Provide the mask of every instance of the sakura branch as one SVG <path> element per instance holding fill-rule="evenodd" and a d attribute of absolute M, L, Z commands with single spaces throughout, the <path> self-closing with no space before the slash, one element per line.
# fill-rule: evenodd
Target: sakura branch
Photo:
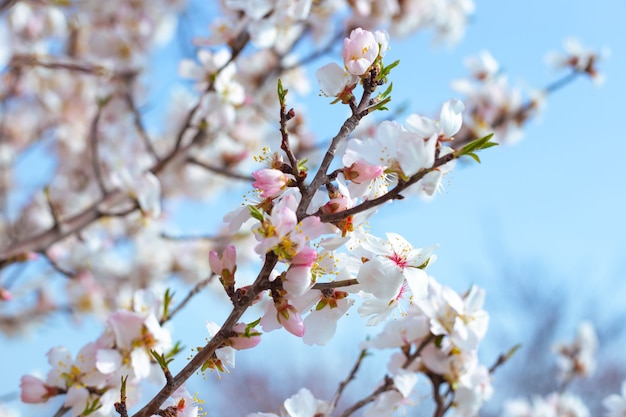
<path fill-rule="evenodd" d="M 196 372 L 225 372 L 234 367 L 236 350 L 254 348 L 271 331 L 283 329 L 309 345 L 325 345 L 336 335 L 338 322 L 354 307 L 367 326 L 385 325 L 380 335 L 363 343 L 361 355 L 329 403 L 318 399 L 305 387 L 283 403 L 289 417 L 330 416 L 370 349 L 390 349 L 394 352 L 379 385 L 342 412 L 345 417 L 368 405 L 365 417 L 389 415 L 410 403 L 420 378 L 430 381 L 436 417 L 451 412 L 472 417 L 492 394 L 490 374 L 505 358 L 489 369 L 478 361 L 477 351 L 487 329 L 489 315 L 483 308 L 485 291 L 475 286 L 461 294 L 430 277 L 428 268 L 436 259 L 436 246 L 418 248 L 398 233 L 372 234 L 365 223 L 382 205 L 415 194 L 434 196 L 457 159 L 466 156 L 479 161 L 478 152 L 506 141 L 492 137 L 524 123 L 538 101 L 524 108 L 508 91 L 486 56 L 477 64 L 476 85 L 459 84 L 467 98 L 446 100 L 436 118 L 411 113 L 403 123 L 390 119 L 362 130 L 362 120 L 387 109 L 392 97 L 392 71 L 400 62 L 385 62 L 390 40 L 386 31 L 362 29 L 376 23 L 398 33 L 410 27 L 430 27 L 449 40 L 458 37 L 472 8 L 465 2 L 436 3 L 418 19 L 407 3 L 385 13 L 362 2 L 351 2 L 342 12 L 335 2 L 224 2 L 224 19 L 213 22 L 210 37 L 197 40 L 197 57 L 180 61 L 180 77 L 192 81 L 195 91 L 175 97 L 164 131 L 149 136 L 139 111 L 141 80 L 139 71 L 178 3 L 162 0 L 156 3 L 137 2 L 119 9 L 101 4 L 71 6 L 20 2 L 11 9 L 8 22 L 12 35 L 9 85 L 1 92 L 3 111 L 20 121 L 15 127 L 3 122 L 2 133 L 15 149 L 26 149 L 47 131 L 54 135 L 57 179 L 39 202 L 34 198 L 10 229 L 21 234 L 0 251 L 0 267 L 15 271 L 35 253 L 43 254 L 56 272 L 75 278 L 71 280 L 107 319 L 102 334 L 73 355 L 65 347 L 53 347 L 48 354 L 50 369 L 45 379 L 27 374 L 21 381 L 21 399 L 28 403 L 47 403 L 52 397 L 65 396 L 57 415 L 128 416 L 133 407 L 141 407 L 133 416 L 196 417 L 201 400 L 188 392 L 185 384 Z M 350 112 L 319 160 L 300 158 L 305 141 L 300 131 L 305 115 L 293 98 L 306 79 L 301 65 L 332 49 L 334 40 L 290 67 L 290 54 L 306 46 L 311 36 L 344 32 L 344 23 L 354 28 L 343 41 L 343 64 L 329 63 L 315 72 L 323 95 Z M 211 239 L 174 239 L 163 231 L 162 200 L 223 195 L 234 179 L 252 183 L 244 203 L 224 217 L 224 229 Z M 183 349 L 165 326 L 217 276 L 230 313 L 221 326 L 207 319 L 207 342 L 192 341 L 191 357 L 175 375 L 169 367 Z M 595 78 L 597 57 L 579 49 L 560 62 Z M 191 288 L 181 300 L 151 287 L 172 277 L 188 275 Z M 143 403 L 129 394 L 153 376 L 161 381 L 161 391 Z M 241 266 L 253 258 L 263 264 L 253 280 L 244 280 Z M 561 349 L 579 372 L 580 350 Z M 65 57 L 51 55 L 48 38 L 56 37 Z M 132 244 L 134 255 L 130 260 L 120 257 L 120 242 Z M 253 171 L 249 155 L 266 166 Z M 48 306 L 42 286 L 40 308 Z M 41 48 L 45 53 L 34 55 L 22 53 Z"/>

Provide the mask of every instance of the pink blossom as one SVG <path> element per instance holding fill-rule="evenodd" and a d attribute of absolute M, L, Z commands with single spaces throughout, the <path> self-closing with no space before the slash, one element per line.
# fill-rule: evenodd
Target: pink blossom
<path fill-rule="evenodd" d="M 275 169 L 262 169 L 252 173 L 253 177 L 257 180 L 251 185 L 261 191 L 261 198 L 273 198 L 279 195 L 285 188 L 288 181 L 287 175 L 280 171 Z"/>
<path fill-rule="evenodd" d="M 215 250 L 209 251 L 209 263 L 214 274 L 221 275 L 229 274 L 234 275 L 237 268 L 237 250 L 234 245 L 228 245 L 220 257 Z"/>
<path fill-rule="evenodd" d="M 261 319 L 260 323 L 264 331 L 271 331 L 283 327 L 288 331 L 296 336 L 301 337 L 305 335 L 305 328 L 303 320 L 301 316 L 295 308 L 285 299 L 280 299 L 277 303 L 272 302 L 268 303 L 264 316 Z"/>
<path fill-rule="evenodd" d="M 20 398 L 25 403 L 45 403 L 53 393 L 54 389 L 48 386 L 39 378 L 29 375 L 23 375 L 20 381 L 20 385 L 21 393 Z"/>
<path fill-rule="evenodd" d="M 372 165 L 368 163 L 363 159 L 359 159 L 348 167 L 344 168 L 344 175 L 347 177 L 345 178 L 354 182 L 354 183 L 361 184 L 365 182 L 370 181 L 378 177 L 383 174 L 384 170 L 383 166 L 379 165 Z"/>
<path fill-rule="evenodd" d="M 311 267 L 317 258 L 317 252 L 313 249 L 309 247 L 304 247 L 291 261 L 291 265 L 286 273 L 283 287 L 290 295 L 297 296 L 301 295 L 307 291 L 312 285 L 311 276 Z"/>
<path fill-rule="evenodd" d="M 344 63 L 349 73 L 360 76 L 366 73 L 371 66 L 375 61 L 379 54 L 379 45 L 372 32 L 357 28 L 352 31 L 349 38 L 344 38 Z"/>
<path fill-rule="evenodd" d="M 232 329 L 240 335 L 230 338 L 229 341 L 234 349 L 238 350 L 242 350 L 252 348 L 256 346 L 260 343 L 261 339 L 261 335 L 256 329 L 252 328 L 248 330 L 247 335 L 246 333 L 247 323 L 237 323 Z"/>

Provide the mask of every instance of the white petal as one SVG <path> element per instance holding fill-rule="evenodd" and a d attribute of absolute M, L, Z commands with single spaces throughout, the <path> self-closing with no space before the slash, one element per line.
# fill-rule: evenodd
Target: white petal
<path fill-rule="evenodd" d="M 402 395 L 405 399 L 409 396 L 415 385 L 417 383 L 418 377 L 416 373 L 402 369 L 393 377 L 394 385 Z"/>
<path fill-rule="evenodd" d="M 407 267 L 409 268 L 405 268 L 403 273 L 415 299 L 421 299 L 426 298 L 428 291 L 428 277 L 425 271 L 421 269 L 412 267 Z"/>
<path fill-rule="evenodd" d="M 385 257 L 378 256 L 367 262 L 360 268 L 357 279 L 361 285 L 362 290 L 372 294 L 376 297 L 384 301 L 390 301 L 396 297 L 403 283 L 404 279 L 402 272 L 396 263 Z"/>
<path fill-rule="evenodd" d="M 450 138 L 460 130 L 462 123 L 462 113 L 465 107 L 461 101 L 457 99 L 453 99 L 444 103 L 440 115 L 440 126 L 441 132 L 446 138 Z"/>
<path fill-rule="evenodd" d="M 291 417 L 302 417 L 315 416 L 317 409 L 317 401 L 308 389 L 303 388 L 296 394 L 284 401 L 285 409 Z"/>
<path fill-rule="evenodd" d="M 112 349 L 101 349 L 97 351 L 96 358 L 96 367 L 98 371 L 104 374 L 110 374 L 114 372 L 121 367 L 122 363 L 122 357 L 119 351 Z"/>
<path fill-rule="evenodd" d="M 437 133 L 437 129 L 436 122 L 433 120 L 423 116 L 415 114 L 411 114 L 406 120 L 406 124 L 407 130 L 418 134 L 424 138 L 429 138 L 433 135 Z"/>

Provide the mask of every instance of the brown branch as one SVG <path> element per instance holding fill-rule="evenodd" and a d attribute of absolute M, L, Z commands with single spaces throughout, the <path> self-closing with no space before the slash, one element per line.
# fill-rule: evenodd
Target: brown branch
<path fill-rule="evenodd" d="M 393 379 L 386 374 L 384 378 L 384 383 L 370 394 L 357 402 L 343 412 L 340 417 L 347 417 L 369 403 L 375 401 L 379 395 L 387 391 L 395 389 Z M 420 343 L 415 352 L 407 356 L 407 358 L 402 366 L 403 369 L 407 369 L 419 356 L 422 350 L 436 338 L 431 334 Z"/>
<path fill-rule="evenodd" d="M 110 100 L 110 97 L 99 101 L 96 114 L 91 124 L 90 133 L 90 140 L 93 168 L 96 181 L 102 195 L 107 195 L 107 190 L 104 183 L 103 174 L 99 156 L 98 133 L 98 125 L 104 108 Z"/>
<path fill-rule="evenodd" d="M 42 251 L 37 253 L 44 258 L 56 272 L 68 278 L 73 279 L 76 275 L 76 273 L 72 271 L 65 269 L 62 267 L 55 261 L 47 255 L 47 253 Z"/>
<path fill-rule="evenodd" d="M 187 295 L 175 308 L 171 310 L 168 315 L 161 318 L 160 323 L 162 325 L 166 322 L 172 319 L 174 315 L 175 315 L 185 307 L 193 297 L 197 294 L 209 284 L 212 282 L 216 275 L 211 273 L 211 276 L 200 281 L 191 289 Z"/>
<path fill-rule="evenodd" d="M 148 417 L 155 413 L 159 408 L 171 395 L 174 391 L 178 388 L 201 367 L 207 361 L 232 333 L 233 326 L 236 324 L 243 314 L 261 292 L 269 288 L 269 276 L 273 270 L 278 260 L 277 256 L 271 252 L 266 255 L 264 264 L 256 279 L 244 296 L 240 298 L 218 332 L 187 364 L 172 380 L 171 383 L 166 384 L 142 409 L 135 413 L 133 417 Z"/>
<path fill-rule="evenodd" d="M 295 115 L 293 108 L 286 112 L 286 105 L 284 99 L 286 96 L 287 90 L 285 90 L 285 97 L 281 97 L 280 112 L 280 122 L 281 144 L 281 148 L 285 153 L 290 163 L 292 170 L 292 174 L 296 175 L 296 179 L 300 178 L 297 171 L 297 159 L 291 149 L 289 142 L 289 135 L 286 126 L 287 122 L 293 118 Z"/>
<path fill-rule="evenodd" d="M 155 149 L 149 136 L 148 135 L 142 122 L 141 114 L 140 114 L 133 97 L 130 85 L 128 87 L 124 95 L 124 97 L 131 112 L 133 116 L 134 125 L 148 152 L 158 161 L 159 157 Z"/>
<path fill-rule="evenodd" d="M 44 57 L 25 54 L 19 54 L 14 56 L 9 66 L 14 67 L 41 67 L 51 69 L 59 69 L 77 72 L 85 74 L 103 77 L 116 78 L 116 79 L 134 77 L 138 74 L 138 70 L 114 71 L 101 65 L 81 62 L 55 60 L 52 56 Z"/>
<path fill-rule="evenodd" d="M 230 178 L 237 179 L 248 182 L 254 182 L 254 177 L 247 175 L 237 173 L 231 171 L 226 168 L 218 167 L 211 165 L 199 160 L 191 156 L 187 158 L 187 162 L 198 166 L 203 168 L 207 170 Z"/>
<path fill-rule="evenodd" d="M 391 190 L 387 193 L 379 197 L 369 200 L 367 200 L 358 205 L 344 211 L 328 214 L 323 214 L 319 215 L 321 221 L 328 223 L 335 223 L 345 219 L 352 215 L 360 213 L 383 204 L 392 200 L 401 198 L 400 193 L 419 181 L 427 174 L 456 158 L 453 153 L 449 153 L 440 158 L 436 159 L 432 167 L 427 169 L 422 169 L 412 176 L 406 181 L 401 181 Z"/>
<path fill-rule="evenodd" d="M 358 401 L 350 407 L 343 412 L 340 417 L 347 417 L 366 405 L 374 401 L 381 394 L 394 388 L 393 387 L 393 379 L 386 375 L 385 378 L 385 382 L 379 387 L 366 397 Z"/>
<path fill-rule="evenodd" d="M 302 189 L 302 198 L 297 210 L 297 216 L 298 220 L 302 220 L 307 215 L 306 211 L 315 193 L 321 186 L 327 182 L 327 172 L 334 158 L 339 145 L 356 129 L 361 119 L 367 115 L 367 109 L 370 104 L 370 99 L 373 89 L 368 87 L 364 80 L 364 91 L 358 106 L 352 105 L 352 115 L 347 119 L 344 122 L 336 136 L 332 139 L 315 176 L 309 186 Z"/>
<path fill-rule="evenodd" d="M 330 409 L 331 411 L 335 409 L 339 400 L 348 384 L 355 379 L 357 373 L 364 359 L 367 355 L 367 352 L 364 348 L 360 353 L 358 358 L 349 374 L 346 379 L 341 382 L 333 398 L 330 403 Z"/>
<path fill-rule="evenodd" d="M 135 203 L 132 208 L 122 213 L 106 213 L 105 209 L 133 201 L 127 193 L 119 189 L 115 189 L 108 192 L 95 202 L 80 213 L 69 218 L 60 220 L 60 227 L 53 227 L 46 231 L 25 239 L 0 252 L 0 265 L 5 265 L 9 259 L 27 252 L 39 252 L 45 250 L 55 243 L 83 229 L 100 218 L 128 214 L 137 209 L 139 205 Z M 156 175 L 163 171 L 168 166 L 186 158 L 188 151 L 203 137 L 200 131 L 196 136 L 189 144 L 178 149 L 174 149 L 163 159 L 156 163 L 150 171 Z"/>

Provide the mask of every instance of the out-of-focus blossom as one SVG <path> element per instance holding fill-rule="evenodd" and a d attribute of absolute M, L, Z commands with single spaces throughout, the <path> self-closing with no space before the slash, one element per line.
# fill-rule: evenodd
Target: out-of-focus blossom
<path fill-rule="evenodd" d="M 626 416 L 626 381 L 623 381 L 621 388 L 621 394 L 612 394 L 606 397 L 602 402 L 602 404 L 606 410 L 605 417 L 622 417 Z"/>
<path fill-rule="evenodd" d="M 558 354 L 557 363 L 560 372 L 559 377 L 562 381 L 568 381 L 576 377 L 584 377 L 588 376 L 595 370 L 596 362 L 595 356 L 598 342 L 593 326 L 590 322 L 585 321 L 579 325 L 576 338 L 570 343 L 558 343 L 553 346 L 553 351 Z"/>

